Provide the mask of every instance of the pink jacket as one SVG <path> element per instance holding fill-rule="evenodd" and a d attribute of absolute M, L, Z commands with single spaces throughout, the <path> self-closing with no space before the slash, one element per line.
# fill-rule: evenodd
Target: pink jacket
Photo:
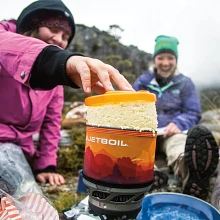
<path fill-rule="evenodd" d="M 57 151 L 60 138 L 61 113 L 63 105 L 63 86 L 58 86 L 49 91 L 42 91 L 34 90 L 29 87 L 29 83 L 30 73 L 35 60 L 39 54 L 48 44 L 35 38 L 27 37 L 17 34 L 15 21 L 0 22 L 0 100 L 1 104 L 0 111 L 0 142 L 13 142 L 20 146 L 27 156 L 34 158 L 34 169 L 40 170 L 52 165 L 52 166 L 56 166 Z M 35 132 L 40 132 L 40 139 L 38 147 L 35 152 L 32 136 Z"/>

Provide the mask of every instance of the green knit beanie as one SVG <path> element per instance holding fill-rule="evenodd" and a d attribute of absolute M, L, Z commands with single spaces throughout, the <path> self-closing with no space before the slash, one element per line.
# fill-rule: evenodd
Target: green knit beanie
<path fill-rule="evenodd" d="M 178 51 L 177 47 L 179 43 L 178 39 L 174 37 L 162 35 L 160 35 L 155 39 L 156 45 L 155 43 L 153 58 L 160 53 L 169 53 L 173 54 L 176 58 L 177 60 L 178 56 Z"/>

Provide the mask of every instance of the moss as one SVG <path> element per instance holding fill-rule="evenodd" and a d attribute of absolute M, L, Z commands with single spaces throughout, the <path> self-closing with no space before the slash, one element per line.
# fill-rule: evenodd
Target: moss
<path fill-rule="evenodd" d="M 64 210 L 68 209 L 69 208 L 75 204 L 79 202 L 87 196 L 86 194 L 82 194 L 78 195 L 77 193 L 61 192 L 63 193 L 60 193 L 58 197 L 53 202 L 54 205 L 58 212 L 60 213 Z M 49 197 L 51 197 L 50 195 Z"/>

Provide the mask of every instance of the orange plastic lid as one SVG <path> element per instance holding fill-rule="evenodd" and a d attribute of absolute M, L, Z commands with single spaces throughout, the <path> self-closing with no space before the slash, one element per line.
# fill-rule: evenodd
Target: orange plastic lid
<path fill-rule="evenodd" d="M 156 98 L 155 94 L 149 92 L 145 90 L 141 90 L 136 92 L 128 91 L 109 91 L 102 95 L 92 96 L 85 99 L 85 105 L 90 106 L 107 104 L 111 103 L 130 102 L 142 101 L 149 102 L 156 102 Z"/>

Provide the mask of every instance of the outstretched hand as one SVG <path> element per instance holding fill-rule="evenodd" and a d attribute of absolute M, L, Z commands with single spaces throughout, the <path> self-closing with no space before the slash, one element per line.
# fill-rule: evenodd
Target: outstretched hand
<path fill-rule="evenodd" d="M 110 91 L 114 90 L 114 89 L 111 82 L 112 81 L 117 85 L 120 90 L 130 91 L 134 91 L 132 87 L 129 83 L 124 77 L 124 76 L 119 73 L 120 72 L 110 65 L 106 64 L 99 60 L 87 57 L 77 56 L 72 56 L 67 60 L 66 67 L 66 72 L 68 77 L 78 86 L 83 88 L 84 92 L 88 94 L 92 91 L 93 91 L 99 94 L 105 93 L 106 91 Z"/>
<path fill-rule="evenodd" d="M 41 183 L 45 183 L 49 182 L 51 186 L 52 185 L 60 185 L 65 184 L 66 181 L 65 180 L 63 176 L 57 173 L 53 173 L 45 172 L 44 173 L 40 173 L 36 175 L 36 180 Z"/>

